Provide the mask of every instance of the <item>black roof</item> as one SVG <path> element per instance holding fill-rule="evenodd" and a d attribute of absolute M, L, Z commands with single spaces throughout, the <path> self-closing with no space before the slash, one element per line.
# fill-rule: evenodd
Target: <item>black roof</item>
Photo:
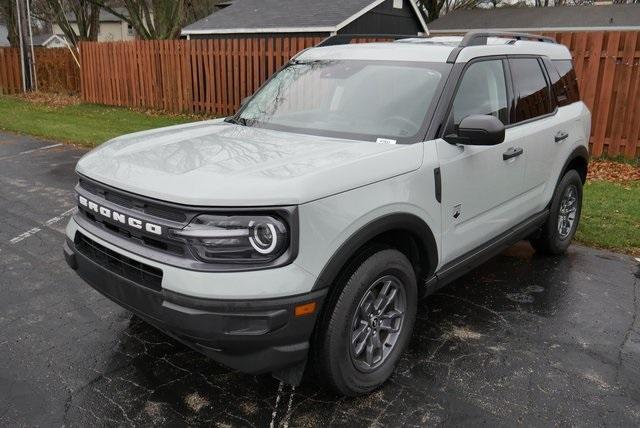
<path fill-rule="evenodd" d="M 219 11 L 184 28 L 182 33 L 211 31 L 232 33 L 247 32 L 242 30 L 250 29 L 254 32 L 263 32 L 276 31 L 284 29 L 297 29 L 306 28 L 309 32 L 316 31 L 326 32 L 328 28 L 334 29 L 340 24 L 367 8 L 379 4 L 381 1 L 371 0 L 235 0 L 232 4 Z M 408 2 L 413 0 L 404 0 Z"/>
<path fill-rule="evenodd" d="M 618 27 L 640 27 L 640 4 L 623 4 L 619 5 L 585 6 L 565 6 L 541 8 L 515 7 L 504 7 L 492 9 L 477 9 L 453 11 L 430 23 L 429 31 L 445 31 L 487 29 L 568 29 L 575 28 L 592 29 L 599 28 L 606 29 Z"/>

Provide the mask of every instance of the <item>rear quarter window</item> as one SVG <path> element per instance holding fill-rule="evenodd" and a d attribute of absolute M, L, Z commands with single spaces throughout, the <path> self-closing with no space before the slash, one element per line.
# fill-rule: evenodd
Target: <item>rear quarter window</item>
<path fill-rule="evenodd" d="M 557 73 L 559 77 L 558 81 L 553 86 L 557 101 L 558 106 L 567 105 L 579 101 L 580 99 L 577 77 L 571 60 L 551 60 L 555 73 L 550 73 L 552 76 Z"/>

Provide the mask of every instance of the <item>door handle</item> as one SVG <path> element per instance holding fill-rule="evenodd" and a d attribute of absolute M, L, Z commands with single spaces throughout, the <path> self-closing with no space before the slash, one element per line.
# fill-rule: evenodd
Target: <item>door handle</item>
<path fill-rule="evenodd" d="M 512 147 L 507 150 L 507 151 L 503 153 L 503 160 L 507 161 L 506 160 L 517 157 L 523 154 L 523 149 L 520 147 Z"/>
<path fill-rule="evenodd" d="M 554 139 L 556 143 L 561 142 L 568 138 L 569 134 L 567 132 L 563 131 L 559 131 L 555 136 Z"/>

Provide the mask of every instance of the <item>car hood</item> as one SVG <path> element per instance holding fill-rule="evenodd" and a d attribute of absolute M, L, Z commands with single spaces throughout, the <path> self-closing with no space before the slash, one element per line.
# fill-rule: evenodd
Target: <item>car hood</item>
<path fill-rule="evenodd" d="M 205 206 L 255 206 L 299 204 L 345 191 L 415 170 L 419 167 L 422 159 L 422 145 L 395 145 L 337 139 L 283 132 L 229 124 L 219 119 L 176 126 L 131 134 L 116 138 L 85 155 L 76 166 L 78 173 L 105 184 L 140 195 L 181 204 Z"/>

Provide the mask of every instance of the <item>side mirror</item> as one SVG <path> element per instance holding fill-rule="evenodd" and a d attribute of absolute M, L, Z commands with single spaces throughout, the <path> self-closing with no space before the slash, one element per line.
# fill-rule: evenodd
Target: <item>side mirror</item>
<path fill-rule="evenodd" d="M 453 144 L 472 145 L 487 146 L 500 144 L 504 141 L 505 133 L 505 126 L 500 120 L 493 116 L 489 115 L 471 115 L 466 117 L 459 123 L 457 135 L 446 136 L 445 140 Z"/>

